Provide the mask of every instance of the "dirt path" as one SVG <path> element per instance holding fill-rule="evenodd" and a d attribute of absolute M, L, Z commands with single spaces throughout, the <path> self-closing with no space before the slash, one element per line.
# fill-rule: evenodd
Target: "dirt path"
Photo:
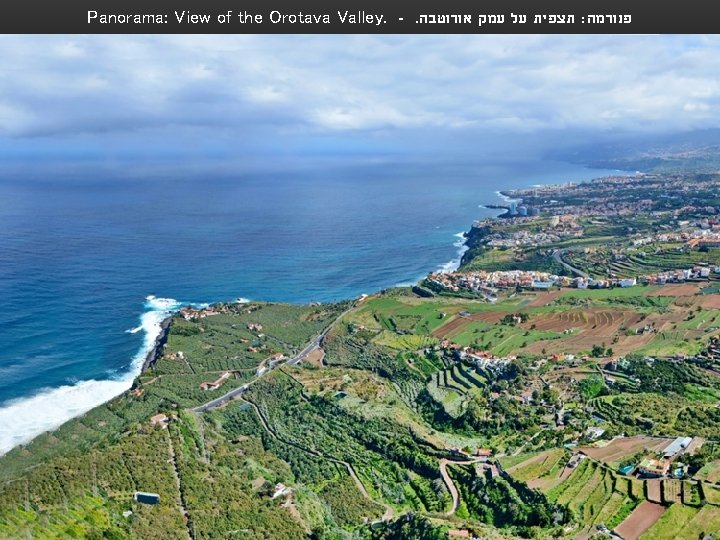
<path fill-rule="evenodd" d="M 192 534 L 188 525 L 189 522 L 188 517 L 188 513 L 184 504 L 179 473 L 176 460 L 176 456 L 170 435 L 166 430 L 168 445 L 168 450 L 171 462 L 179 500 L 179 507 L 185 526 L 188 539 L 192 540 L 193 538 Z"/>

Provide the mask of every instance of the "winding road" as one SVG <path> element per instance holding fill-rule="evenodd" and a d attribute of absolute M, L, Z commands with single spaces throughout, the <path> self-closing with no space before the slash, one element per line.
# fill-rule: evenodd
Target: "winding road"
<path fill-rule="evenodd" d="M 482 461 L 482 458 L 478 458 L 464 461 L 454 461 L 443 458 L 439 460 L 440 472 L 443 479 L 452 497 L 453 504 L 451 509 L 445 513 L 447 515 L 451 515 L 455 513 L 459 505 L 460 499 L 459 493 L 447 471 L 447 464 L 466 465 L 477 463 Z"/>
<path fill-rule="evenodd" d="M 552 256 L 555 261 L 561 265 L 566 269 L 583 278 L 588 279 L 589 275 L 585 272 L 565 262 L 562 258 L 562 254 L 566 252 L 566 249 L 557 249 L 553 252 Z"/>

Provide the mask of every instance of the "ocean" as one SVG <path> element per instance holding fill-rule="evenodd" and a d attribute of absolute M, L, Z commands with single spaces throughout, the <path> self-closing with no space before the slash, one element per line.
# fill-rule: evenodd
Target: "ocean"
<path fill-rule="evenodd" d="M 413 283 L 429 271 L 455 268 L 462 250 L 462 234 L 475 219 L 497 215 L 499 211 L 483 209 L 481 205 L 501 202 L 497 190 L 538 184 L 585 180 L 611 173 L 550 160 L 445 167 L 379 163 L 288 172 L 184 176 L 180 179 L 154 175 L 115 178 L 105 173 L 24 178 L 20 176 L 0 178 L 0 296 L 6 304 L 0 312 L 0 454 L 127 390 L 159 331 L 159 322 L 183 303 L 208 303 L 242 298 L 288 302 L 334 301 L 400 284 Z"/>

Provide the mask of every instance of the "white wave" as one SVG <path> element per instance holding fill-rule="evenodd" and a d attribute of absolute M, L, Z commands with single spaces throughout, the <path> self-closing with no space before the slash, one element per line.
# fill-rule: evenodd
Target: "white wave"
<path fill-rule="evenodd" d="M 458 248 L 457 257 L 441 265 L 437 271 L 441 273 L 450 273 L 456 271 L 459 267 L 461 263 L 462 257 L 469 248 L 465 244 L 465 239 L 464 232 L 459 232 L 453 236 L 459 239 L 452 245 Z"/>
<path fill-rule="evenodd" d="M 134 328 L 126 330 L 125 332 L 128 333 L 134 334 L 139 332 L 139 331 L 143 330 L 143 326 L 139 326 Z"/>
<path fill-rule="evenodd" d="M 161 332 L 161 322 L 180 307 L 181 303 L 173 299 L 148 296 L 145 303 L 145 312 L 141 315 L 139 328 L 145 332 L 143 344 L 130 363 L 130 369 L 118 376 L 105 380 L 85 380 L 72 384 L 43 390 L 32 396 L 20 398 L 7 403 L 0 408 L 0 456 L 18 445 L 28 442 L 41 433 L 55 429 L 65 422 L 88 411 L 120 394 L 130 388 L 135 377 L 140 373 L 144 360 L 154 345 Z"/>
<path fill-rule="evenodd" d="M 240 297 L 235 300 L 236 303 L 241 304 L 249 303 L 252 302 L 248 299 L 243 297 Z"/>
<path fill-rule="evenodd" d="M 499 191 L 495 191 L 495 193 L 498 197 L 504 201 L 509 203 L 512 202 L 519 202 L 522 200 L 520 199 L 515 199 L 508 196 L 504 194 Z"/>

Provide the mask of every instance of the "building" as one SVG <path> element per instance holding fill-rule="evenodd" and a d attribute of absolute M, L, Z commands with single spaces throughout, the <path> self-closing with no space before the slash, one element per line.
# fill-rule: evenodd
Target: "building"
<path fill-rule="evenodd" d="M 152 425 L 154 426 L 159 425 L 164 428 L 165 428 L 169 421 L 168 417 L 164 414 L 161 413 L 154 416 L 150 419 Z"/>
<path fill-rule="evenodd" d="M 515 201 L 511 201 L 513 202 L 510 202 L 510 214 L 512 215 L 516 215 L 517 213 L 517 204 Z"/>
<path fill-rule="evenodd" d="M 518 211 L 519 215 L 523 216 L 527 216 L 528 214 L 528 210 L 526 206 L 520 206 L 518 209 Z"/>
<path fill-rule="evenodd" d="M 154 505 L 159 504 L 160 500 L 159 494 L 146 492 L 135 492 L 133 497 L 134 501 L 139 503 L 146 504 Z"/>
<path fill-rule="evenodd" d="M 210 382 L 204 382 L 199 385 L 200 389 L 207 390 L 217 390 L 225 381 L 225 380 L 231 376 L 231 372 L 224 372 L 216 381 Z"/>
<path fill-rule="evenodd" d="M 645 459 L 638 465 L 638 473 L 644 477 L 649 478 L 657 478 L 665 476 L 669 468 L 669 461 L 665 460 L 649 459 Z"/>
<path fill-rule="evenodd" d="M 678 437 L 667 446 L 664 450 L 664 456 L 666 459 L 670 459 L 688 447 L 692 441 L 692 437 Z"/>

